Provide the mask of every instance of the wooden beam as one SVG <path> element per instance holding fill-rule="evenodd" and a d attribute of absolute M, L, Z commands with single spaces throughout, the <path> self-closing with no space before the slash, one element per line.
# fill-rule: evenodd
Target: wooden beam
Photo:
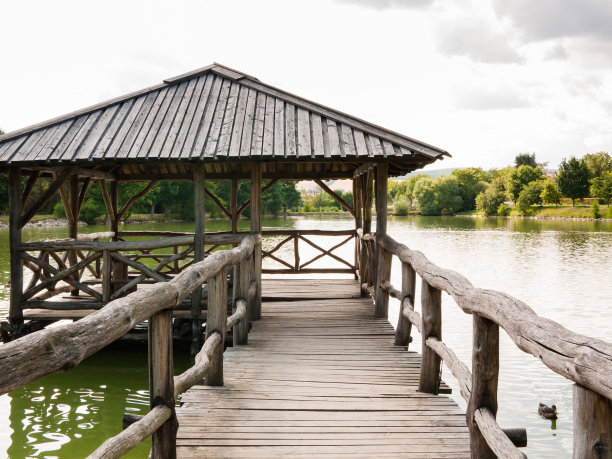
<path fill-rule="evenodd" d="M 40 171 L 32 171 L 27 182 L 24 190 L 21 197 L 21 207 L 23 208 L 25 207 L 30 194 L 37 180 L 40 175 Z"/>
<path fill-rule="evenodd" d="M 139 192 L 135 195 L 130 198 L 118 213 L 117 219 L 120 220 L 134 203 L 137 200 L 146 195 L 157 182 L 158 181 L 152 180 Z"/>
<path fill-rule="evenodd" d="M 238 179 L 232 179 L 231 182 L 230 200 L 231 228 L 231 233 L 237 233 L 238 213 L 237 199 Z"/>
<path fill-rule="evenodd" d="M 261 195 L 262 191 L 261 184 L 261 180 L 262 164 L 258 162 L 253 164 L 251 171 L 251 232 L 261 234 L 262 228 L 262 218 Z M 262 247 L 260 242 L 254 247 L 254 268 L 253 277 L 257 284 L 257 294 L 253 302 L 249 312 L 249 320 L 255 320 L 261 318 L 261 284 L 262 262 Z M 273 183 L 271 181 L 266 187 L 271 187 Z"/>
<path fill-rule="evenodd" d="M 355 218 L 355 209 L 351 206 L 343 199 L 326 185 L 319 179 L 313 180 L 328 194 L 339 203 L 346 208 L 349 213 Z"/>
<path fill-rule="evenodd" d="M 10 167 L 8 188 L 9 196 L 9 234 L 10 256 L 10 281 L 11 279 L 10 294 L 9 320 L 12 325 L 19 326 L 23 323 L 23 312 L 21 304 L 22 300 L 23 282 L 23 274 L 22 259 L 19 249 L 21 242 L 22 231 L 21 216 L 22 212 L 21 203 L 21 169 L 14 167 Z"/>
<path fill-rule="evenodd" d="M 207 315 L 206 340 L 215 332 L 221 335 L 220 343 L 215 347 L 210 360 L 210 364 L 206 378 L 206 384 L 209 386 L 223 386 L 223 353 L 227 322 L 227 283 L 225 273 L 225 269 L 221 269 L 216 275 L 208 280 L 208 311 Z"/>
<path fill-rule="evenodd" d="M 377 236 L 382 236 L 386 234 L 387 224 L 387 193 L 388 171 L 387 163 L 379 163 L 376 168 L 376 223 L 377 221 L 376 232 Z"/>
<path fill-rule="evenodd" d="M 48 189 L 40 196 L 38 200 L 29 207 L 27 211 L 25 211 L 20 220 L 21 227 L 25 226 L 31 219 L 55 194 L 60 188 L 66 179 L 72 172 L 72 168 L 65 168 L 58 176 Z"/>
<path fill-rule="evenodd" d="M 80 215 L 81 210 L 86 196 L 87 191 L 91 182 L 91 178 L 87 177 L 87 179 L 86 177 L 81 185 L 81 187 L 78 199 L 78 214 Z"/>
<path fill-rule="evenodd" d="M 439 391 L 441 360 L 438 354 L 426 345 L 427 338 L 433 337 L 442 342 L 441 335 L 442 331 L 441 294 L 440 290 L 430 285 L 427 281 L 423 279 L 421 290 L 422 326 L 421 325 L 422 337 L 422 353 L 419 384 L 418 391 L 437 395 Z"/>
<path fill-rule="evenodd" d="M 373 169 L 376 165 L 376 163 L 372 162 L 368 162 L 361 165 L 354 170 L 353 174 L 353 178 L 357 178 L 363 174 L 368 172 Z"/>
<path fill-rule="evenodd" d="M 194 164 L 193 170 L 194 190 L 194 216 L 195 220 L 194 237 L 194 263 L 204 260 L 205 216 L 205 164 Z M 202 287 L 200 285 L 192 292 L 191 297 L 192 304 L 191 309 L 191 314 L 194 318 L 198 318 L 201 314 Z"/>
<path fill-rule="evenodd" d="M 231 213 L 225 207 L 220 201 L 219 198 L 207 189 L 205 189 L 205 193 L 218 207 L 227 217 L 231 219 L 232 217 Z"/>
<path fill-rule="evenodd" d="M 101 189 L 103 199 L 105 204 L 107 215 L 109 219 L 111 228 L 115 227 L 113 223 L 115 217 L 111 200 L 106 184 L 106 180 L 102 179 L 97 181 Z M 115 238 L 119 235 L 115 234 Z"/>
<path fill-rule="evenodd" d="M 96 169 L 91 169 L 79 167 L 72 167 L 72 173 L 80 177 L 86 177 L 92 179 L 102 179 L 110 181 L 116 180 L 118 178 L 113 173 L 100 170 Z M 57 174 L 59 169 L 60 170 L 64 168 L 53 167 L 37 166 L 25 166 L 27 170 L 37 171 L 47 173 L 49 173 L 53 175 Z"/>

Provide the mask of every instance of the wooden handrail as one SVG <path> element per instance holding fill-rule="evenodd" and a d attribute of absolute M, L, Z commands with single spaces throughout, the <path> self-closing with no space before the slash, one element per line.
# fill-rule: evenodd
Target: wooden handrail
<path fill-rule="evenodd" d="M 135 326 L 162 309 L 177 306 L 196 288 L 228 266 L 232 266 L 249 257 L 260 240 L 260 236 L 255 234 L 244 237 L 240 246 L 231 250 L 215 252 L 203 261 L 193 265 L 168 282 L 158 283 L 143 291 L 138 291 L 109 303 L 102 309 L 74 323 L 44 329 L 0 346 L 0 395 L 45 375 L 73 368 L 85 358 L 93 354 L 126 333 Z"/>
<path fill-rule="evenodd" d="M 586 441 L 575 441 L 587 437 L 588 431 L 599 430 L 580 420 L 593 417 L 585 414 L 597 411 L 596 406 L 603 407 L 597 421 L 608 426 L 606 418 L 612 414 L 612 404 L 608 400 L 612 394 L 612 343 L 577 334 L 548 319 L 541 318 L 523 302 L 504 293 L 476 288 L 462 275 L 454 271 L 440 268 L 431 262 L 420 252 L 411 250 L 386 235 L 378 237 L 357 230 L 358 236 L 367 249 L 369 244 L 376 244 L 379 249 L 397 256 L 403 264 L 403 288 L 401 292 L 393 287 L 386 276 L 378 276 L 378 286 L 383 293 L 400 300 L 400 322 L 405 318 L 423 333 L 423 359 L 419 390 L 436 393 L 438 384 L 434 380 L 439 374 L 439 365 L 432 360 L 431 353 L 445 362 L 459 383 L 461 395 L 468 403 L 467 417 L 472 454 L 476 457 L 488 457 L 494 455 L 504 458 L 519 459 L 527 457 L 515 446 L 526 446 L 526 433 L 524 429 L 503 429 L 496 423 L 497 397 L 499 327 L 503 328 L 520 349 L 537 357 L 552 370 L 577 383 L 574 387 L 574 457 L 582 457 L 598 445 L 598 434 Z M 472 365 L 474 369 L 474 375 L 439 338 L 438 299 L 432 309 L 432 293 L 438 295 L 442 290 L 450 294 L 463 311 L 474 316 Z M 418 274 L 423 280 L 422 297 L 423 317 L 414 311 L 410 292 L 411 282 L 409 277 Z M 362 290 L 372 294 L 374 290 L 366 281 L 362 286 Z"/>
<path fill-rule="evenodd" d="M 412 250 L 388 236 L 382 236 L 378 241 L 381 246 L 395 255 L 403 262 L 410 263 L 418 274 L 431 285 L 450 294 L 461 309 L 468 314 L 476 313 L 493 321 L 503 328 L 520 349 L 537 357 L 552 370 L 568 379 L 578 383 L 612 399 L 612 343 L 578 334 L 549 319 L 542 318 L 523 302 L 507 294 L 491 290 L 475 288 L 465 277 L 454 271 L 438 267 L 426 258 L 421 252 Z"/>

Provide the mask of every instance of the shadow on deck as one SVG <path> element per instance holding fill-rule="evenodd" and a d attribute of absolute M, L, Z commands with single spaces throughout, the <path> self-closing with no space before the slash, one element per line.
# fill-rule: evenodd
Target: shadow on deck
<path fill-rule="evenodd" d="M 253 323 L 248 346 L 227 348 L 224 358 L 225 387 L 195 386 L 183 395 L 177 414 L 180 425 L 177 438 L 177 457 L 300 457 L 305 456 L 362 457 L 469 457 L 470 445 L 464 414 L 450 398 L 417 392 L 420 362 L 419 354 L 393 345 L 394 330 L 387 320 L 375 318 L 372 299 L 360 297 L 358 282 L 353 280 L 263 280 L 263 318 Z"/>

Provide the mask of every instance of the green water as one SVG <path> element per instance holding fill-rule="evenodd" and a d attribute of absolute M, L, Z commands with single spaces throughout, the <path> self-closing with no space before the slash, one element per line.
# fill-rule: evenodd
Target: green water
<path fill-rule="evenodd" d="M 411 248 L 421 250 L 436 264 L 462 272 L 476 286 L 504 291 L 526 302 L 540 315 L 554 320 L 576 332 L 612 342 L 612 222 L 557 221 L 456 217 L 390 217 L 388 227 L 390 235 Z M 129 348 L 109 348 L 91 357 L 69 373 L 47 376 L 0 398 L 0 453 L 12 458 L 29 457 L 84 457 L 107 438 L 119 432 L 123 413 L 146 413 L 148 404 L 146 346 L 134 346 Z M 535 358 L 520 352 L 502 331 L 500 347 L 499 420 L 502 427 L 526 427 L 530 446 L 524 451 L 531 457 L 555 458 L 572 456 L 572 384 L 546 368 Z M 464 314 L 448 296 L 443 295 L 443 339 L 468 366 L 471 353 L 471 317 Z M 349 229 L 353 224 L 351 219 L 321 217 L 312 218 L 264 219 L 264 228 L 328 229 Z M 8 307 L 8 231 L 0 228 L 0 314 L 5 315 Z M 66 228 L 29 228 L 24 231 L 24 240 L 66 237 Z M 125 225 L 125 230 L 157 230 L 190 231 L 193 225 L 186 223 Z M 539 418 L 537 412 L 538 401 L 559 406 L 559 419 L 553 429 L 550 422 Z M 180 372 L 192 363 L 185 352 L 175 351 L 176 371 Z M 463 403 L 452 375 L 444 368 L 443 379 L 454 388 L 452 397 L 463 407 Z M 209 230 L 228 230 L 227 222 L 206 222 Z M 302 261 L 317 254 L 305 244 L 300 246 Z M 352 245 L 347 245 L 335 252 L 350 261 L 352 255 Z M 141 446 L 128 457 L 146 457 L 150 445 Z M 392 277 L 393 284 L 401 284 L 400 267 L 394 263 Z M 395 323 L 398 311 L 397 302 L 390 302 L 390 320 Z M 316 243 L 329 248 L 339 241 L 321 238 Z M 291 261 L 290 245 L 276 253 Z M 412 349 L 420 350 L 420 337 L 416 333 Z M 82 232 L 101 231 L 101 227 L 83 227 Z M 319 266 L 332 266 L 324 258 Z M 246 229 L 249 222 L 241 222 L 241 227 Z"/>

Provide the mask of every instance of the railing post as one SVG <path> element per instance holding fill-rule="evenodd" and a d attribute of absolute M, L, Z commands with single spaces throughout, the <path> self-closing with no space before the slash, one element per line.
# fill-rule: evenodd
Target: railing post
<path fill-rule="evenodd" d="M 472 382 L 471 396 L 467 408 L 466 418 L 468 427 L 470 431 L 470 441 L 471 457 L 475 459 L 488 458 L 495 458 L 496 456 L 488 445 L 474 418 L 474 412 L 481 408 L 488 408 L 495 417 L 497 412 L 497 392 L 499 368 L 499 326 L 494 322 L 474 312 L 473 320 Z"/>
<path fill-rule="evenodd" d="M 103 250 L 102 275 L 102 301 L 106 303 L 110 300 L 111 292 L 111 288 L 112 264 L 110 252 L 109 250 Z"/>
<path fill-rule="evenodd" d="M 10 167 L 8 188 L 9 198 L 9 210 L 10 214 L 9 221 L 10 268 L 10 295 L 9 318 L 10 323 L 18 329 L 22 326 L 23 322 L 22 296 L 23 292 L 23 263 L 19 247 L 21 243 L 22 231 L 21 178 L 21 170 L 15 167 Z"/>
<path fill-rule="evenodd" d="M 299 233 L 296 232 L 294 235 L 294 268 L 296 272 L 299 271 L 300 262 L 299 249 Z"/>
<path fill-rule="evenodd" d="M 609 399 L 578 384 L 574 384 L 573 389 L 573 457 L 576 459 L 581 458 L 589 459 L 612 458 L 612 401 Z"/>
<path fill-rule="evenodd" d="M 218 274 L 208 280 L 208 312 L 206 324 L 206 340 L 213 332 L 218 332 L 221 336 L 220 344 L 213 351 L 208 372 L 206 379 L 206 384 L 210 386 L 223 386 L 223 354 L 226 331 L 227 311 L 227 290 L 225 270 L 223 267 Z"/>
<path fill-rule="evenodd" d="M 174 374 L 172 340 L 172 309 L 165 309 L 153 315 L 149 320 L 148 340 L 149 344 L 149 376 L 150 408 L 160 405 L 165 405 L 172 411 L 172 415 L 152 436 L 152 443 L 151 458 L 156 459 L 176 459 L 176 434 L 178 427 L 175 411 L 174 386 Z"/>
<path fill-rule="evenodd" d="M 398 323 L 395 336 L 395 345 L 400 346 L 409 346 L 412 324 L 408 318 L 403 313 L 405 301 L 409 301 L 413 310 L 414 308 L 414 304 L 416 281 L 416 275 L 415 271 L 410 264 L 404 262 L 402 265 L 402 298 L 400 301 Z"/>
<path fill-rule="evenodd" d="M 233 327 L 233 341 L 234 345 L 244 345 L 248 344 L 248 318 L 251 305 L 248 299 L 248 292 L 251 280 L 250 267 L 251 263 L 250 261 L 251 257 L 247 257 L 240 262 L 236 271 L 237 276 L 234 280 L 236 287 L 236 292 L 235 299 L 241 298 L 247 301 L 247 309 L 244 319 Z"/>
<path fill-rule="evenodd" d="M 441 291 L 433 287 L 423 279 L 421 290 L 422 326 L 422 353 L 419 386 L 418 391 L 434 394 L 438 394 L 439 390 L 440 380 L 441 359 L 435 352 L 426 345 L 427 338 L 433 337 L 441 341 L 442 337 L 441 328 L 442 324 L 441 317 Z"/>
<path fill-rule="evenodd" d="M 377 242 L 377 248 L 378 246 L 375 292 L 375 316 L 379 318 L 388 318 L 388 309 L 389 295 L 387 291 L 381 287 L 381 283 L 386 280 L 390 281 L 392 254 L 384 248 L 383 248 L 381 244 Z"/>

